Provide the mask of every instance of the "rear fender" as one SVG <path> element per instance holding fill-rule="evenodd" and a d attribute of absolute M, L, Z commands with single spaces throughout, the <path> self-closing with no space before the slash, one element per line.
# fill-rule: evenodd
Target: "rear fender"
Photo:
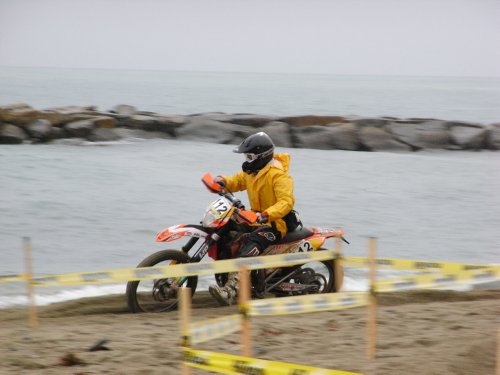
<path fill-rule="evenodd" d="M 306 240 L 311 243 L 312 247 L 316 250 L 320 249 L 328 238 L 340 238 L 344 235 L 345 231 L 339 228 L 335 228 L 327 229 L 314 227 L 316 228 L 308 228 L 313 231 L 313 235 L 309 236 Z"/>
<path fill-rule="evenodd" d="M 157 234 L 156 239 L 157 242 L 171 242 L 179 239 L 183 237 L 207 238 L 209 235 L 203 227 L 199 225 L 184 224 L 180 224 L 175 226 L 169 227 L 163 230 Z"/>
<path fill-rule="evenodd" d="M 313 228 L 308 228 L 313 231 L 314 234 L 310 237 L 323 237 L 327 238 L 336 237 L 342 237 L 345 233 L 343 229 L 339 228 L 327 228 L 329 229 L 315 227 Z"/>
<path fill-rule="evenodd" d="M 292 242 L 273 245 L 264 250 L 263 255 L 267 255 L 280 254 L 290 252 L 304 252 L 320 250 L 328 238 L 339 237 L 343 237 L 344 231 L 339 228 L 327 229 L 314 227 L 314 228 L 308 227 L 306 228 L 314 233 L 303 239 Z"/>

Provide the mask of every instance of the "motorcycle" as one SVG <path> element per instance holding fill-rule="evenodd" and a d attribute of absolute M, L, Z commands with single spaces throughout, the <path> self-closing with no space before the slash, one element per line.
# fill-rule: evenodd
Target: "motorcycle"
<path fill-rule="evenodd" d="M 147 267 L 187 263 L 196 263 L 208 256 L 214 260 L 231 258 L 235 256 L 235 251 L 244 235 L 251 230 L 257 219 L 257 213 L 245 209 L 244 205 L 230 192 L 224 192 L 222 186 L 217 183 L 210 174 L 206 173 L 201 179 L 210 192 L 218 194 L 219 198 L 209 204 L 199 225 L 189 224 L 174 225 L 163 230 L 155 237 L 157 242 L 171 242 L 183 238 L 190 237 L 186 244 L 179 250 L 162 250 L 154 253 L 139 263 L 137 267 Z M 340 286 L 336 284 L 335 268 L 332 261 L 315 261 L 304 264 L 270 269 L 255 270 L 251 272 L 251 289 L 253 298 L 262 298 L 270 294 L 277 297 L 307 294 L 337 292 Z M 174 310 L 178 303 L 178 289 L 183 286 L 189 287 L 194 296 L 198 282 L 198 276 L 131 281 L 127 283 L 126 293 L 128 305 L 131 312 L 162 312 Z M 345 232 L 341 229 L 328 229 L 305 227 L 300 224 L 295 230 L 288 232 L 280 242 L 265 249 L 260 256 L 289 253 L 325 250 L 322 246 L 327 239 L 337 237 L 349 243 L 343 236 Z M 229 277 L 227 273 L 214 274 L 217 285 L 224 285 Z M 200 240 L 200 245 L 195 247 Z M 336 280 L 342 280 L 342 276 Z"/>

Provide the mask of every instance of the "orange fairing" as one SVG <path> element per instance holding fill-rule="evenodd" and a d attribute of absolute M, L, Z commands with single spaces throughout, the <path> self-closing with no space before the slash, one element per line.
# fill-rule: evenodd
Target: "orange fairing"
<path fill-rule="evenodd" d="M 237 213 L 238 216 L 243 220 L 248 223 L 252 224 L 256 222 L 258 218 L 258 216 L 255 212 L 246 210 L 239 210 Z"/>
<path fill-rule="evenodd" d="M 202 176 L 202 181 L 209 191 L 213 193 L 217 193 L 222 192 L 223 188 L 221 185 L 216 182 L 215 181 L 209 171 Z"/>
<path fill-rule="evenodd" d="M 185 225 L 186 224 L 182 224 L 167 228 L 157 234 L 156 239 L 157 242 L 169 242 L 177 240 L 185 236 L 203 238 L 207 237 L 208 235 L 207 233 L 201 230 L 194 227 Z"/>

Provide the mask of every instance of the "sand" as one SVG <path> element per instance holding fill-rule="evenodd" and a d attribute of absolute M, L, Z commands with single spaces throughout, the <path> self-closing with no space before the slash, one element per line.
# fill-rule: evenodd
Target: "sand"
<path fill-rule="evenodd" d="M 497 336 L 500 313 L 500 290 L 477 290 L 468 292 L 418 291 L 383 294 L 379 295 L 377 357 L 373 362 L 366 361 L 366 308 L 285 316 L 252 318 L 251 323 L 255 356 L 260 358 L 369 374 L 416 374 L 420 375 L 473 374 L 495 374 Z M 178 312 L 155 314 L 132 314 L 127 311 L 124 296 L 110 296 L 66 302 L 39 308 L 39 328 L 33 331 L 28 327 L 25 309 L 0 310 L 0 374 L 181 374 L 178 321 Z M 204 292 L 196 294 L 193 304 L 193 321 L 236 313 L 236 307 L 220 307 Z M 240 354 L 239 333 L 198 345 L 194 348 Z M 98 340 L 108 340 L 104 346 L 110 350 L 88 351 Z M 193 374 L 207 373 L 200 370 L 193 370 Z"/>

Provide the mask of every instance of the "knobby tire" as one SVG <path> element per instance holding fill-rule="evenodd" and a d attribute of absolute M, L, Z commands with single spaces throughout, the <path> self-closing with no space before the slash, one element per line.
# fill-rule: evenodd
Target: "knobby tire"
<path fill-rule="evenodd" d="M 131 281 L 127 283 L 126 293 L 129 310 L 134 313 L 145 312 L 165 312 L 174 310 L 178 304 L 178 297 L 168 305 L 162 306 L 160 301 L 157 304 L 157 308 L 147 308 L 139 302 L 137 293 L 141 280 L 136 281 Z M 177 263 L 189 263 L 190 259 L 188 255 L 178 250 L 161 250 L 145 258 L 137 267 L 151 267 L 163 262 L 174 261 Z M 197 288 L 198 276 L 192 276 L 187 278 L 187 282 L 183 286 L 190 287 L 193 296 Z"/>

